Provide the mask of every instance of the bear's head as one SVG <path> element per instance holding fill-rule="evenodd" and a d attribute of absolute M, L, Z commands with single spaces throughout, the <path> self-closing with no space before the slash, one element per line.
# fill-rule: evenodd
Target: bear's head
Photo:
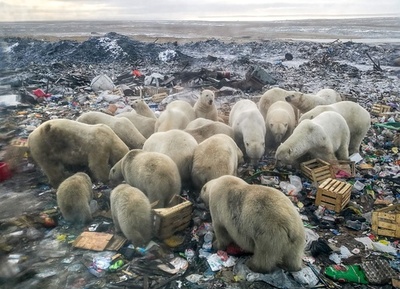
<path fill-rule="evenodd" d="M 213 104 L 215 97 L 214 92 L 210 90 L 203 90 L 201 93 L 200 98 L 202 102 L 211 106 Z"/>

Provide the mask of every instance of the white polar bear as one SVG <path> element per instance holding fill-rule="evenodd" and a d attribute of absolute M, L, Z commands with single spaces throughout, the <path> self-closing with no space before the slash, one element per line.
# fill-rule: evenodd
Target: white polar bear
<path fill-rule="evenodd" d="M 339 113 L 331 111 L 327 111 L 320 114 L 311 120 L 303 120 L 294 130 L 291 136 L 283 143 L 278 147 L 275 156 L 278 163 L 289 165 L 296 164 L 301 157 L 307 154 L 314 158 L 319 158 L 328 162 L 332 162 L 338 160 L 348 160 L 349 156 L 348 150 L 350 139 L 350 132 L 347 124 L 344 118 Z"/>
<path fill-rule="evenodd" d="M 92 221 L 92 217 L 90 207 L 90 203 L 93 198 L 92 185 L 91 179 L 87 174 L 82 172 L 78 172 L 63 181 L 58 188 L 56 193 L 57 201 L 58 206 L 64 219 L 67 221 L 81 225 L 85 224 Z"/>
<path fill-rule="evenodd" d="M 218 178 L 223 175 L 237 175 L 238 166 L 243 162 L 243 153 L 232 138 L 224 134 L 217 134 L 208 138 L 199 144 L 195 150 L 193 159 L 192 176 L 192 181 L 195 187 L 200 190 L 205 183 L 212 179 Z"/>
<path fill-rule="evenodd" d="M 245 99 L 235 103 L 230 112 L 229 117 L 229 125 L 233 128 L 235 142 L 236 142 L 243 152 L 245 152 L 250 161 L 253 166 L 257 166 L 259 161 L 264 154 L 265 150 L 265 142 L 266 128 L 264 119 L 257 106 L 253 101 Z"/>
<path fill-rule="evenodd" d="M 188 133 L 177 129 L 173 129 L 165 132 L 157 132 L 152 135 L 148 138 L 144 144 L 143 149 L 145 151 L 162 153 L 170 157 L 176 164 L 179 170 L 182 182 L 182 183 L 186 184 L 190 182 L 191 177 L 190 172 L 191 172 L 194 152 L 198 144 L 194 137 Z"/>
<path fill-rule="evenodd" d="M 338 113 L 343 116 L 346 121 L 349 128 L 350 134 L 349 154 L 358 153 L 361 143 L 363 139 L 367 133 L 371 125 L 371 120 L 370 113 L 365 109 L 358 104 L 354 102 L 350 101 L 342 101 L 333 104 L 327 105 L 319 105 L 301 116 L 300 122 L 306 119 L 313 119 L 318 115 L 325 111 L 333 111 Z"/>
<path fill-rule="evenodd" d="M 312 109 L 318 105 L 324 105 L 331 104 L 342 101 L 339 93 L 332 89 L 322 89 L 316 94 L 296 93 L 286 97 L 285 100 L 294 106 L 302 113 L 304 113 Z"/>
<path fill-rule="evenodd" d="M 196 118 L 196 114 L 192 106 L 188 102 L 181 100 L 174 100 L 168 104 L 166 108 L 160 115 L 155 124 L 155 131 L 157 132 L 166 131 L 172 129 L 185 129 L 189 122 Z"/>
<path fill-rule="evenodd" d="M 216 121 L 210 121 L 210 123 L 194 128 L 186 128 L 184 131 L 188 133 L 194 137 L 198 143 L 200 143 L 206 139 L 216 134 L 224 134 L 234 139 L 234 135 L 233 130 L 230 126 L 222 122 Z M 190 123 L 188 126 L 189 127 Z"/>
<path fill-rule="evenodd" d="M 264 119 L 265 119 L 268 110 L 270 106 L 274 103 L 278 101 L 287 101 L 284 99 L 288 96 L 293 95 L 300 93 L 296 91 L 290 91 L 280 88 L 276 87 L 268 90 L 262 95 L 258 103 L 258 107 Z M 296 122 L 297 122 L 298 116 L 298 112 L 297 108 L 293 106 L 296 118 Z"/>
<path fill-rule="evenodd" d="M 225 175 L 207 182 L 201 190 L 200 197 L 209 208 L 215 235 L 215 249 L 224 250 L 233 242 L 246 251 L 253 253 L 252 257 L 245 263 L 252 271 L 263 273 L 270 273 L 278 267 L 291 272 L 301 270 L 306 238 L 303 223 L 299 214 L 289 198 L 280 191 L 270 187 L 259 185 L 251 185 L 236 176 Z"/>
<path fill-rule="evenodd" d="M 100 112 L 93 111 L 89 111 L 84 113 L 76 119 L 79 122 L 89 124 L 104 124 L 110 127 L 130 149 L 142 148 L 144 143 L 146 139 L 132 123 L 126 118 L 121 117 L 119 118 Z"/>
<path fill-rule="evenodd" d="M 201 117 L 199 117 L 193 120 L 194 121 L 189 122 L 185 129 L 194 129 L 202 126 L 205 125 L 210 124 L 215 122 L 212 120 Z"/>
<path fill-rule="evenodd" d="M 156 152 L 147 152 L 140 149 L 135 149 L 129 151 L 123 158 L 112 167 L 109 176 L 111 183 L 118 184 L 125 180 L 126 183 L 139 189 L 149 198 L 150 203 L 159 202 L 153 207 L 158 208 L 166 208 L 175 195 L 180 195 L 181 189 L 181 180 L 176 163 L 168 156 L 164 154 Z"/>
<path fill-rule="evenodd" d="M 138 100 L 134 100 L 131 104 L 131 106 L 136 112 L 137 113 L 143 116 L 155 119 L 157 118 L 154 112 L 148 105 L 145 101 L 141 99 L 136 99 Z"/>
<path fill-rule="evenodd" d="M 206 89 L 201 92 L 199 97 L 193 107 L 197 118 L 201 117 L 215 121 L 219 120 L 218 119 L 218 113 L 217 108 L 215 104 L 215 96 L 213 91 L 209 90 Z"/>
<path fill-rule="evenodd" d="M 145 247 L 151 239 L 152 230 L 151 215 L 151 205 L 145 194 L 140 190 L 127 184 L 120 184 L 110 192 L 110 204 L 112 217 L 116 232 L 122 232 L 127 239 L 136 247 Z"/>
<path fill-rule="evenodd" d="M 155 132 L 155 127 L 156 119 L 144 116 L 137 113 L 133 110 L 132 111 L 119 113 L 119 114 L 115 115 L 116 118 L 125 117 L 130 120 L 139 131 L 146 139 Z"/>
<path fill-rule="evenodd" d="M 296 125 L 296 119 L 295 114 L 293 108 L 290 104 L 285 101 L 277 101 L 270 106 L 267 112 L 265 120 L 266 126 L 266 147 L 273 149 L 275 149 L 291 135 Z"/>

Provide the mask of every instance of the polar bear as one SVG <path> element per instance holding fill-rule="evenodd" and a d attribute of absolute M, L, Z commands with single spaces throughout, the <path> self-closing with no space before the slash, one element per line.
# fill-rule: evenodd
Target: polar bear
<path fill-rule="evenodd" d="M 258 107 L 264 119 L 265 119 L 267 112 L 269 108 L 274 102 L 281 101 L 286 101 L 285 99 L 287 96 L 299 94 L 298 93 L 297 91 L 290 91 L 277 87 L 268 90 L 262 95 L 258 103 Z M 297 108 L 293 106 L 294 112 L 295 112 L 296 120 L 297 122 L 298 116 L 298 112 Z"/>
<path fill-rule="evenodd" d="M 93 198 L 92 183 L 90 178 L 87 174 L 82 172 L 78 172 L 64 180 L 59 186 L 56 193 L 57 204 L 60 210 L 63 217 L 66 221 L 82 225 L 92 221 L 92 217 L 90 207 L 90 203 Z"/>
<path fill-rule="evenodd" d="M 124 117 L 128 118 L 139 131 L 146 139 L 150 137 L 155 131 L 155 127 L 156 119 L 144 116 L 137 113 L 135 112 L 137 111 L 132 110 L 132 111 L 120 113 L 114 116 L 118 118 L 123 117 Z"/>
<path fill-rule="evenodd" d="M 193 165 L 191 175 L 193 184 L 199 191 L 204 184 L 210 180 L 217 178 L 223 175 L 237 175 L 237 171 L 239 164 L 243 163 L 243 153 L 232 138 L 224 134 L 217 134 L 208 138 L 199 144 L 195 150 L 193 160 Z"/>
<path fill-rule="evenodd" d="M 331 104 L 342 101 L 339 93 L 332 89 L 322 89 L 316 94 L 296 93 L 288 96 L 284 99 L 298 109 L 301 113 L 305 113 L 318 105 L 324 105 Z"/>
<path fill-rule="evenodd" d="M 294 111 L 292 106 L 285 101 L 277 101 L 270 106 L 267 112 L 265 120 L 266 126 L 266 147 L 271 149 L 275 149 L 291 135 L 296 125 L 296 119 Z"/>
<path fill-rule="evenodd" d="M 271 187 L 259 185 L 250 185 L 238 177 L 226 175 L 207 182 L 201 190 L 200 197 L 209 208 L 215 235 L 215 248 L 224 251 L 229 244 L 234 243 L 246 251 L 254 254 L 245 264 L 253 271 L 263 273 L 273 272 L 276 266 L 291 272 L 301 270 L 306 238 L 302 221 L 299 214 L 289 198 L 280 191 Z"/>
<path fill-rule="evenodd" d="M 148 105 L 145 101 L 141 99 L 136 99 L 138 100 L 134 100 L 131 104 L 131 107 L 135 110 L 137 114 L 147 117 L 155 119 L 157 118 L 154 112 Z"/>
<path fill-rule="evenodd" d="M 199 97 L 193 107 L 197 118 L 204 118 L 216 121 L 218 120 L 218 113 L 217 108 L 215 104 L 215 96 L 213 91 L 206 89 L 201 92 Z"/>
<path fill-rule="evenodd" d="M 192 106 L 188 102 L 181 100 L 174 100 L 167 105 L 166 108 L 160 115 L 156 121 L 155 126 L 155 132 L 166 131 L 172 129 L 185 129 L 189 122 L 196 118 L 196 114 Z"/>
<path fill-rule="evenodd" d="M 235 103 L 230 112 L 229 117 L 229 124 L 232 128 L 234 133 L 234 139 L 238 145 L 250 160 L 250 161 L 253 166 L 257 166 L 259 161 L 265 152 L 265 142 L 266 128 L 264 119 L 257 107 L 257 106 L 252 100 L 244 99 Z"/>
<path fill-rule="evenodd" d="M 193 156 L 195 150 L 198 144 L 194 137 L 187 133 L 181 130 L 173 129 L 165 132 L 159 132 L 155 133 L 148 138 L 144 144 L 143 149 L 145 151 L 162 153 L 170 157 L 176 164 L 178 168 L 181 178 L 182 183 L 186 185 L 186 184 L 190 183 L 191 177 L 190 173 L 192 168 Z"/>
<path fill-rule="evenodd" d="M 146 139 L 144 137 L 134 125 L 126 118 L 117 118 L 113 116 L 100 112 L 93 111 L 89 111 L 84 113 L 76 119 L 78 120 L 76 121 L 88 124 L 104 124 L 110 127 L 119 137 L 130 149 L 142 148 L 144 143 Z"/>
<path fill-rule="evenodd" d="M 344 118 L 339 113 L 332 111 L 325 111 L 311 120 L 303 120 L 294 130 L 291 136 L 283 143 L 278 147 L 275 155 L 277 162 L 288 165 L 293 164 L 297 164 L 298 161 L 303 155 L 308 154 L 314 158 L 319 158 L 328 162 L 332 162 L 338 160 L 348 160 L 349 156 L 348 150 L 350 139 L 350 132 L 347 124 Z"/>
<path fill-rule="evenodd" d="M 128 184 L 137 188 L 143 192 L 148 198 L 151 203 L 158 202 L 153 208 L 166 208 L 175 195 L 180 195 L 181 189 L 181 180 L 178 168 L 175 162 L 168 156 L 164 154 L 156 152 L 148 152 L 141 149 L 135 149 L 129 151 L 121 160 L 114 165 L 110 171 L 109 177 L 112 184 L 120 183 L 124 180 Z"/>
<path fill-rule="evenodd" d="M 127 184 L 120 184 L 111 191 L 110 200 L 111 213 L 116 232 L 122 232 L 127 239 L 136 247 L 145 247 L 151 239 L 152 230 L 151 211 L 151 204 L 145 194 L 140 190 Z"/>
<path fill-rule="evenodd" d="M 204 125 L 210 124 L 215 122 L 212 120 L 201 117 L 199 117 L 189 122 L 185 129 L 192 129 L 200 127 Z"/>
<path fill-rule="evenodd" d="M 349 154 L 358 153 L 361 143 L 363 139 L 366 135 L 371 125 L 371 120 L 370 113 L 360 105 L 354 102 L 350 101 L 342 101 L 333 104 L 327 105 L 319 105 L 301 116 L 300 122 L 306 119 L 313 119 L 318 115 L 325 111 L 334 111 L 338 113 L 344 117 L 349 128 L 350 133 Z"/>
<path fill-rule="evenodd" d="M 129 150 L 126 144 L 106 125 L 102 124 L 94 125 L 90 125 L 67 119 L 53 119 L 43 123 L 32 132 L 28 138 L 28 142 L 29 152 L 31 156 L 40 167 L 48 178 L 51 185 L 55 188 L 64 180 L 72 174 L 85 169 L 89 169 L 92 179 L 106 183 L 108 182 L 110 168 L 122 158 Z"/>
<path fill-rule="evenodd" d="M 224 134 L 232 138 L 233 140 L 234 136 L 233 129 L 228 125 L 222 122 L 216 121 L 211 121 L 210 123 L 194 128 L 190 129 L 186 128 L 184 131 L 188 133 L 194 137 L 198 143 L 200 143 L 206 139 L 216 134 Z"/>

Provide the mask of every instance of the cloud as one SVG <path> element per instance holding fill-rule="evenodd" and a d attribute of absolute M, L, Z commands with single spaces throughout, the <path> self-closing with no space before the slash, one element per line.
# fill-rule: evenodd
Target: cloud
<path fill-rule="evenodd" d="M 397 0 L 351 0 L 330 0 L 322 1 L 300 0 L 273 1 L 255 0 L 241 1 L 235 0 L 225 1 L 207 0 L 192 2 L 181 0 L 135 1 L 127 0 L 20 0 L 0 0 L 0 21 L 56 20 L 200 20 L 214 20 L 231 18 L 232 21 L 242 16 L 248 20 L 258 18 L 267 18 L 273 16 L 308 16 L 312 15 L 320 17 L 338 15 L 393 14 L 400 15 L 400 7 Z"/>

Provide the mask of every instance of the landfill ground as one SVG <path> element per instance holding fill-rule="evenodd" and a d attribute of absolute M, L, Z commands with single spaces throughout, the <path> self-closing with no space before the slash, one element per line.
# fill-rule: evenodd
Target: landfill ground
<path fill-rule="evenodd" d="M 0 162 L 6 163 L 11 173 L 1 170 L 0 196 L 0 288 L 311 288 L 398 288 L 400 265 L 399 252 L 400 210 L 390 213 L 395 220 L 390 226 L 393 237 L 378 234 L 372 230 L 372 215 L 379 209 L 399 204 L 400 194 L 399 188 L 400 164 L 398 150 L 400 143 L 398 127 L 389 123 L 399 124 L 400 72 L 400 45 L 395 43 L 368 44 L 337 40 L 329 43 L 277 40 L 226 42 L 215 39 L 182 43 L 172 42 L 142 42 L 114 32 L 80 41 L 69 40 L 51 41 L 13 37 L 1 38 L 0 75 Z M 372 114 L 372 125 L 361 146 L 360 157 L 354 165 L 354 176 L 342 175 L 339 180 L 352 185 L 350 201 L 338 214 L 315 205 L 318 184 L 310 180 L 298 169 L 277 170 L 274 166 L 273 152 L 267 152 L 258 169 L 254 170 L 245 165 L 240 168 L 240 176 L 250 183 L 270 185 L 279 188 L 280 182 L 288 182 L 288 175 L 301 177 L 302 189 L 297 195 L 289 196 L 301 213 L 309 238 L 303 266 L 315 269 L 306 281 L 315 280 L 318 271 L 317 285 L 300 284 L 291 274 L 255 274 L 244 267 L 242 262 L 246 257 L 232 247 L 231 256 L 236 255 L 234 263 L 212 271 L 204 238 L 205 233 L 210 230 L 210 219 L 191 187 L 183 189 L 182 196 L 192 202 L 194 210 L 189 226 L 165 241 L 153 238 L 158 245 L 141 254 L 135 250 L 133 257 L 128 254 L 129 249 L 95 251 L 73 247 L 73 243 L 82 232 L 115 233 L 109 211 L 109 194 L 112 188 L 99 182 L 93 185 L 98 208 L 92 224 L 82 227 L 71 226 L 62 219 L 56 205 L 55 191 L 27 153 L 26 140 L 30 132 L 44 121 L 56 118 L 76 119 L 83 111 L 109 111 L 111 104 L 115 104 L 119 112 L 129 109 L 129 102 L 142 96 L 155 111 L 162 110 L 167 103 L 175 99 L 184 99 L 193 103 L 203 87 L 216 89 L 216 101 L 221 118 L 226 120 L 230 108 L 238 99 L 247 98 L 257 101 L 261 94 L 271 87 L 314 93 L 327 86 L 338 91 L 344 99 L 357 102 L 371 113 L 374 105 L 387 105 L 387 110 L 380 115 Z M 358 278 L 333 281 L 323 273 L 325 269 L 336 264 L 363 267 L 371 280 L 365 285 Z M 92 91 L 91 80 L 102 74 L 109 76 L 115 86 L 114 90 L 103 93 Z M 122 266 L 111 271 L 109 264 L 102 271 L 101 266 L 119 252 Z M 175 271 L 169 272 L 164 265 L 175 258 L 175 262 Z M 261 76 L 256 79 L 250 72 L 262 71 Z M 355 238 L 369 240 L 368 246 Z M 227 255 L 219 251 L 220 260 Z M 134 76 L 134 71 L 139 71 L 142 76 Z"/>

